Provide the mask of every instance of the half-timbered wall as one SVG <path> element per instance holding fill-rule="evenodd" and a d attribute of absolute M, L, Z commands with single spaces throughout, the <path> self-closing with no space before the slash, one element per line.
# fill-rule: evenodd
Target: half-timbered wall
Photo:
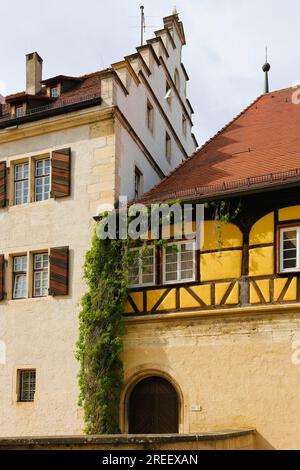
<path fill-rule="evenodd" d="M 157 314 L 191 310 L 228 309 L 233 306 L 238 307 L 253 305 L 274 305 L 300 301 L 300 290 L 299 273 L 280 274 L 277 267 L 278 259 L 278 237 L 277 233 L 280 226 L 300 222 L 300 206 L 289 206 L 269 213 L 258 219 L 252 226 L 248 235 L 249 243 L 245 239 L 242 229 L 232 223 L 224 224 L 220 227 L 219 222 L 209 220 L 205 221 L 204 232 L 204 244 L 200 253 L 197 253 L 197 272 L 196 281 L 192 283 L 169 285 L 158 284 L 152 287 L 131 290 L 125 312 L 129 315 Z"/>

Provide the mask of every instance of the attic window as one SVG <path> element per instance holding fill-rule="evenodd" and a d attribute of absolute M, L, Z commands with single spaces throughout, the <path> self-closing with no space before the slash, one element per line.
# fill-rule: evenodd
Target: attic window
<path fill-rule="evenodd" d="M 16 106 L 15 110 L 15 114 L 17 118 L 22 117 L 24 114 L 24 110 L 23 105 L 19 106 Z"/>
<path fill-rule="evenodd" d="M 51 87 L 50 90 L 50 95 L 52 98 L 56 98 L 59 97 L 60 93 L 59 92 L 59 87 L 57 86 L 53 86 L 55 87 Z"/>

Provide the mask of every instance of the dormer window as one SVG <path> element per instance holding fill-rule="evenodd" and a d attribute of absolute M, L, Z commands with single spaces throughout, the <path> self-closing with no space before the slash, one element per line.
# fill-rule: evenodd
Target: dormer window
<path fill-rule="evenodd" d="M 56 98 L 59 97 L 59 87 L 57 86 L 53 86 L 55 87 L 51 87 L 50 90 L 50 95 L 52 98 Z"/>
<path fill-rule="evenodd" d="M 19 106 L 16 106 L 15 110 L 15 114 L 17 118 L 22 117 L 24 114 L 24 109 L 23 105 Z"/>

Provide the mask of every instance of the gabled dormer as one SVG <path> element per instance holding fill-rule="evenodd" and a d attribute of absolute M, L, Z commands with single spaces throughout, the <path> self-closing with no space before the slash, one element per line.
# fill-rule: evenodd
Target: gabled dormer
<path fill-rule="evenodd" d="M 71 90 L 77 87 L 81 82 L 82 84 L 83 79 L 76 77 L 72 77 L 63 75 L 59 75 L 48 79 L 41 82 L 45 87 L 46 93 L 47 96 L 54 99 L 58 98 L 61 94 Z"/>

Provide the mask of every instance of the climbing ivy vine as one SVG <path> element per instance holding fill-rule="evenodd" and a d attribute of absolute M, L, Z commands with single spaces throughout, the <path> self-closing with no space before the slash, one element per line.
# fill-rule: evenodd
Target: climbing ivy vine
<path fill-rule="evenodd" d="M 127 286 L 128 274 L 127 270 L 129 253 L 127 240 L 100 240 L 95 230 L 91 248 L 86 255 L 84 267 L 84 276 L 89 289 L 82 299 L 82 309 L 80 315 L 79 340 L 77 344 L 77 357 L 80 362 L 79 384 L 80 388 L 79 404 L 83 406 L 86 426 L 86 434 L 119 434 L 119 409 L 120 397 L 123 387 L 123 366 L 121 357 L 123 348 L 123 340 L 124 328 L 123 319 L 124 307 L 127 296 Z"/>

